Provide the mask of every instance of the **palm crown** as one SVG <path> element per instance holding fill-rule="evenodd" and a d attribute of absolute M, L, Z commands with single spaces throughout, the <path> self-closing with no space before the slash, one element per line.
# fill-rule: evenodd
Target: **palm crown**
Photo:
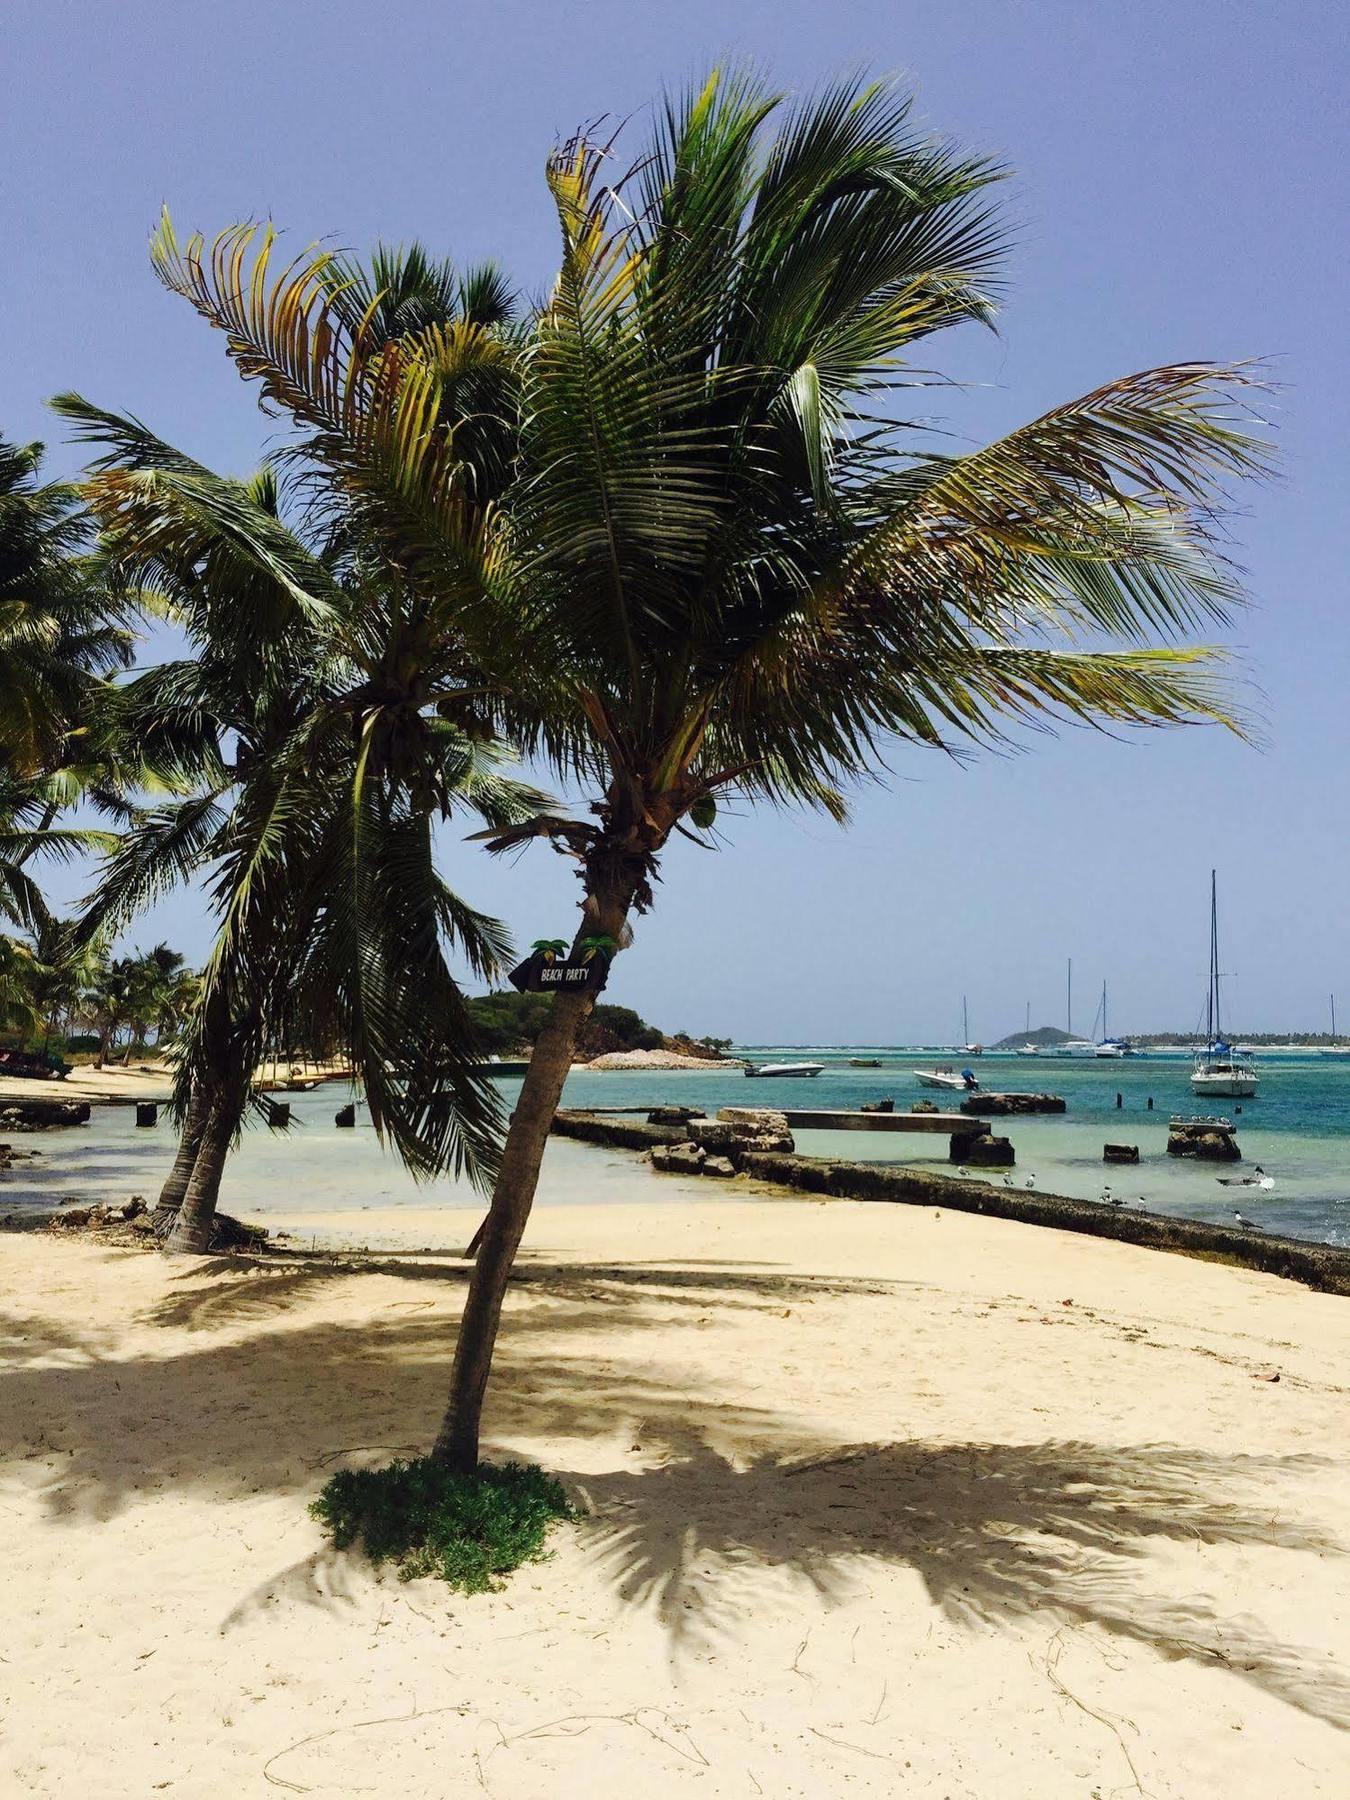
<path fill-rule="evenodd" d="M 913 133 L 907 102 L 886 87 L 842 83 L 792 111 L 769 138 L 780 103 L 743 78 L 718 76 L 668 108 L 649 152 L 625 182 L 606 182 L 613 150 L 579 138 L 556 153 L 547 170 L 562 235 L 561 273 L 528 335 L 466 318 L 391 342 L 334 300 L 331 261 L 308 257 L 273 277 L 270 239 L 230 232 L 207 263 L 196 240 L 181 250 L 166 221 L 154 251 L 160 275 L 226 331 L 239 366 L 305 427 L 312 466 L 350 501 L 428 605 L 427 632 L 402 671 L 403 690 L 452 708 L 456 685 L 490 689 L 498 722 L 563 768 L 598 778 L 650 850 L 698 796 L 732 782 L 747 793 L 836 804 L 839 785 L 873 766 L 888 739 L 945 745 L 1063 716 L 1139 724 L 1228 717 L 1211 655 L 1165 641 L 1225 617 L 1238 593 L 1211 534 L 1223 481 L 1261 466 L 1262 451 L 1234 422 L 1245 373 L 1191 362 L 1117 380 L 968 456 L 905 448 L 886 396 L 915 382 L 910 359 L 921 340 L 949 324 L 988 317 L 1003 244 L 987 191 L 1001 171 Z M 515 408 L 517 453 L 509 483 L 493 480 L 441 410 L 445 387 L 474 375 Z"/>

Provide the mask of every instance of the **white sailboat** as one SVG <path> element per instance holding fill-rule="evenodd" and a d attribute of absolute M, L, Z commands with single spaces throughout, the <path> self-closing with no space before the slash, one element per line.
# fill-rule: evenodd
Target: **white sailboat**
<path fill-rule="evenodd" d="M 1054 1058 L 1063 1057 L 1084 1058 L 1095 1056 L 1097 1046 L 1090 1040 L 1074 1036 L 1072 1029 L 1072 958 L 1067 960 L 1066 999 L 1066 1038 L 1058 1043 L 1044 1047 L 1040 1054 Z"/>
<path fill-rule="evenodd" d="M 1249 1055 L 1235 1049 L 1223 1039 L 1220 1012 L 1216 872 L 1211 870 L 1211 930 L 1209 984 L 1207 1003 L 1206 1047 L 1196 1055 L 1191 1084 L 1195 1093 L 1220 1097 L 1249 1098 L 1256 1095 L 1258 1079 L 1255 1067 Z"/>
<path fill-rule="evenodd" d="M 1331 1037 L 1332 1041 L 1331 1045 L 1320 1048 L 1320 1054 L 1324 1056 L 1337 1057 L 1350 1057 L 1350 1044 L 1342 1044 L 1337 1041 L 1337 1030 L 1334 993 L 1330 997 Z"/>
<path fill-rule="evenodd" d="M 1099 1011 L 1101 1038 L 1095 1042 L 1094 1054 L 1097 1059 L 1119 1059 L 1136 1056 L 1137 1052 L 1127 1039 L 1109 1035 L 1107 1020 L 1107 984 L 1103 981 Z M 1097 1027 L 1094 1019 L 1094 1032 Z"/>

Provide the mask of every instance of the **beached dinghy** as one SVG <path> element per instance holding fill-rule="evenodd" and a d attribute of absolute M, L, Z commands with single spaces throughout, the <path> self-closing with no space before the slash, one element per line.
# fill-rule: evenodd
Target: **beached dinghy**
<path fill-rule="evenodd" d="M 797 1062 L 799 1063 L 772 1063 L 757 1065 L 746 1063 L 743 1073 L 748 1077 L 762 1077 L 766 1078 L 781 1077 L 814 1077 L 822 1072 L 824 1065 L 819 1063 Z"/>

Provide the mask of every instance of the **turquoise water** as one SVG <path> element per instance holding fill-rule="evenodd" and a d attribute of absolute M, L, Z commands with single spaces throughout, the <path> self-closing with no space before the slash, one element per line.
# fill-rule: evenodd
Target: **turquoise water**
<path fill-rule="evenodd" d="M 1106 1187 L 1129 1204 L 1205 1219 L 1229 1221 L 1235 1208 L 1272 1230 L 1350 1245 L 1350 1061 L 1274 1053 L 1261 1057 L 1259 1097 L 1198 1106 L 1189 1088 L 1190 1058 L 1178 1053 L 1117 1062 L 1035 1059 L 988 1054 L 971 1062 L 986 1090 L 1056 1092 L 1069 1103 L 1066 1116 L 1010 1118 L 997 1125 L 1017 1149 L 1013 1183 L 1098 1200 Z M 341 1086 L 332 1084 L 311 1094 L 291 1096 L 296 1129 L 285 1135 L 252 1129 L 231 1162 L 222 1194 L 225 1207 L 293 1213 L 435 1205 L 477 1207 L 477 1197 L 465 1186 L 445 1179 L 420 1188 L 381 1150 L 367 1123 L 350 1132 L 333 1128 L 333 1113 L 346 1096 Z M 566 1106 L 616 1106 L 688 1103 L 711 1111 L 724 1104 L 854 1108 L 889 1094 L 904 1109 L 923 1095 L 911 1071 L 962 1059 L 954 1052 L 753 1047 L 761 1059 L 823 1061 L 827 1068 L 814 1080 L 747 1080 L 738 1072 L 573 1072 L 564 1092 Z M 43 1155 L 0 1180 L 0 1212 L 80 1198 L 154 1194 L 172 1158 L 173 1142 L 167 1126 L 137 1131 L 131 1108 L 97 1108 L 90 1126 L 22 1139 Z M 546 1160 L 541 1203 L 561 1204 L 684 1195 L 630 1156 L 553 1139 Z M 946 1169 L 946 1139 L 921 1135 L 801 1132 L 797 1145 L 806 1154 Z M 1166 1157 L 1168 1115 L 1199 1111 L 1233 1118 L 1245 1161 L 1229 1170 Z M 1276 1179 L 1274 1191 L 1223 1188 L 1216 1173 L 1248 1173 L 1257 1162 Z M 1105 1141 L 1139 1144 L 1139 1166 L 1103 1168 Z M 881 1069 L 850 1069 L 849 1055 L 878 1056 Z M 520 1088 L 518 1080 L 502 1081 L 508 1102 Z"/>

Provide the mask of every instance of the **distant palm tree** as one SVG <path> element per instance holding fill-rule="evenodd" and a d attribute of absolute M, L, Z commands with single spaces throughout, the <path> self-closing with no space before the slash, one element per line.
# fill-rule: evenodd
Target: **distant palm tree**
<path fill-rule="evenodd" d="M 90 554 L 91 526 L 73 483 L 39 483 L 42 445 L 15 446 L 0 437 L 0 769 L 20 778 L 49 770 L 65 758 L 67 734 L 81 723 L 98 679 L 128 662 L 133 641 L 129 608 L 110 597 L 97 559 Z"/>
<path fill-rule="evenodd" d="M 469 324 L 379 343 L 334 299 L 331 259 L 316 253 L 273 273 L 271 237 L 248 226 L 181 246 L 166 218 L 152 251 L 159 277 L 223 331 L 240 370 L 301 428 L 300 456 L 317 488 L 351 507 L 405 582 L 422 628 L 362 699 L 388 760 L 411 782 L 423 750 L 406 726 L 415 713 L 481 714 L 594 795 L 588 820 L 545 815 L 490 840 L 500 850 L 539 834 L 576 859 L 584 890 L 579 938 L 624 938 L 631 915 L 650 907 L 659 859 L 673 832 L 710 829 L 719 794 L 843 813 L 847 784 L 881 773 L 889 750 L 907 743 L 951 750 L 1066 719 L 1126 727 L 1231 720 L 1211 652 L 1177 647 L 1177 638 L 1222 620 L 1239 595 L 1211 533 L 1224 482 L 1261 468 L 1264 454 L 1241 427 L 1243 371 L 1187 362 L 1113 380 L 981 449 L 959 454 L 924 436 L 903 392 L 932 382 L 913 358 L 935 331 L 991 318 L 1003 237 L 987 191 L 1003 171 L 915 131 L 908 99 L 883 85 L 844 80 L 791 107 L 747 77 L 717 72 L 703 88 L 666 103 L 651 143 L 622 180 L 611 147 L 579 135 L 549 163 L 563 261 L 550 296 L 523 336 Z M 434 1452 L 454 1468 L 471 1468 L 503 1295 L 532 1203 L 546 1137 L 593 992 L 556 995 L 516 1105 L 458 1339 L 451 1402 Z M 502 367 L 511 377 L 486 388 L 516 446 L 508 480 L 493 487 L 444 422 L 446 387 Z"/>

